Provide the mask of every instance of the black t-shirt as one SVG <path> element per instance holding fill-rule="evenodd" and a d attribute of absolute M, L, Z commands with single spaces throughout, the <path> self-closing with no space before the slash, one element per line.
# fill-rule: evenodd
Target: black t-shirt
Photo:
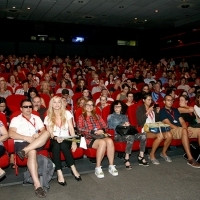
<path fill-rule="evenodd" d="M 197 124 L 196 119 L 196 117 L 194 113 L 181 113 L 181 115 L 184 120 L 184 121 L 188 122 L 189 126 L 196 124 Z"/>

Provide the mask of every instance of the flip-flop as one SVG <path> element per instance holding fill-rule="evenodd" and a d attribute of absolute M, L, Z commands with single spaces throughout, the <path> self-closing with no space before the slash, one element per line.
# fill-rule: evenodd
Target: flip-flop
<path fill-rule="evenodd" d="M 0 175 L 0 179 L 4 177 L 6 174 L 6 172 L 4 172 Z"/>

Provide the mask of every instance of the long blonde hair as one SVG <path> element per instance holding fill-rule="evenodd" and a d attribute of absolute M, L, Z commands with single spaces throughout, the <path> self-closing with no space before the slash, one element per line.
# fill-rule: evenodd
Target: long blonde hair
<path fill-rule="evenodd" d="M 55 99 L 59 99 L 61 101 L 61 105 L 60 114 L 59 112 L 61 119 L 61 121 L 62 125 L 66 124 L 67 119 L 66 118 L 66 110 L 61 97 L 57 96 L 55 96 L 50 100 L 49 105 L 49 107 L 47 111 L 48 120 L 48 124 L 49 124 L 51 130 L 53 130 L 53 129 L 56 124 L 56 117 L 53 106 L 53 103 Z"/>

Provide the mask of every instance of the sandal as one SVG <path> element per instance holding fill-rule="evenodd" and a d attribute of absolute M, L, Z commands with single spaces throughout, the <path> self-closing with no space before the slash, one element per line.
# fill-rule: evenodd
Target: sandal
<path fill-rule="evenodd" d="M 15 164 L 14 163 L 10 163 L 10 166 L 9 164 L 10 168 L 15 169 Z"/>
<path fill-rule="evenodd" d="M 139 165 L 148 166 L 149 166 L 149 164 L 146 160 L 145 162 L 145 158 L 140 156 L 139 154 L 138 157 L 138 161 Z"/>
<path fill-rule="evenodd" d="M 127 165 L 126 164 L 128 161 L 130 164 L 130 160 L 128 159 L 124 159 L 124 163 L 127 170 L 131 170 L 132 168 L 131 164 Z"/>

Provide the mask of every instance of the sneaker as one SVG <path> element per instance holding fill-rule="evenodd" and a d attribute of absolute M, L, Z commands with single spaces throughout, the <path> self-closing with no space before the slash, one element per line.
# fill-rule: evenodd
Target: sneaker
<path fill-rule="evenodd" d="M 150 159 L 152 163 L 152 164 L 159 165 L 160 164 L 158 160 L 156 158 L 154 159 Z"/>
<path fill-rule="evenodd" d="M 166 162 L 172 162 L 171 158 L 168 156 L 164 156 L 161 152 L 160 157 L 164 158 Z"/>
<path fill-rule="evenodd" d="M 97 168 L 95 168 L 95 175 L 99 178 L 104 178 L 104 174 L 101 168 L 101 166 Z"/>
<path fill-rule="evenodd" d="M 35 191 L 36 196 L 40 198 L 43 198 L 47 196 L 47 194 L 42 187 L 38 187 Z"/>
<path fill-rule="evenodd" d="M 118 172 L 116 168 L 115 169 L 115 165 L 109 165 L 109 166 L 108 170 L 110 174 L 114 176 L 118 176 Z"/>
<path fill-rule="evenodd" d="M 192 167 L 196 168 L 200 168 L 200 163 L 196 162 L 196 160 L 194 159 L 190 160 L 186 163 Z"/>

